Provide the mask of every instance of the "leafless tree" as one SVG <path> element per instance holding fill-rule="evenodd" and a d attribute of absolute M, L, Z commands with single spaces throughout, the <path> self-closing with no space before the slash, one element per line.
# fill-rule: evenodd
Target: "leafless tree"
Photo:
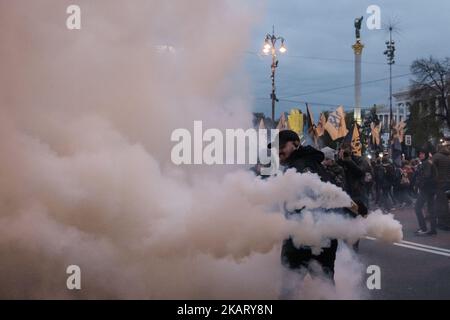
<path fill-rule="evenodd" d="M 441 60 L 430 57 L 426 59 L 419 59 L 414 61 L 411 66 L 411 71 L 414 76 L 410 90 L 411 98 L 416 101 L 422 101 L 424 107 L 427 107 L 430 114 L 445 122 L 450 129 L 450 112 L 449 108 L 450 78 L 450 58 L 441 59 Z M 437 98 L 437 106 L 434 105 Z"/>

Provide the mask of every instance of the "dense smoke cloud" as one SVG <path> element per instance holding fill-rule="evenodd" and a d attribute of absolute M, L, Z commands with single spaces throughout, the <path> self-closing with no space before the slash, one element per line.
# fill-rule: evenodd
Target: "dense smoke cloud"
<path fill-rule="evenodd" d="M 367 219 L 349 220 L 334 214 L 320 215 L 320 208 L 334 208 L 348 205 L 350 200 L 346 194 L 330 184 L 322 184 L 316 176 L 292 173 L 262 181 L 236 168 L 213 166 L 176 167 L 170 163 L 170 134 L 174 128 L 191 128 L 194 120 L 203 120 L 207 126 L 221 128 L 249 127 L 251 118 L 246 101 L 245 76 L 238 71 L 239 63 L 236 53 L 243 48 L 257 12 L 240 2 L 199 0 L 193 1 L 78 1 L 82 11 L 82 30 L 69 32 L 65 26 L 67 1 L 1 1 L 0 8 L 1 30 L 0 125 L 0 297 L 9 298 L 277 298 L 280 282 L 279 244 L 290 233 L 297 241 L 319 247 L 327 235 L 354 239 L 367 234 L 391 241 L 401 239 L 401 226 L 388 216 L 376 213 Z M 82 290 L 74 292 L 66 289 L 66 267 L 72 264 L 80 265 L 82 272 Z M 285 220 L 282 209 L 285 204 L 290 208 L 307 206 L 304 221 Z M 174 52 L 160 52 L 167 44 L 174 48 Z M 343 292 L 348 282 L 336 282 Z"/>

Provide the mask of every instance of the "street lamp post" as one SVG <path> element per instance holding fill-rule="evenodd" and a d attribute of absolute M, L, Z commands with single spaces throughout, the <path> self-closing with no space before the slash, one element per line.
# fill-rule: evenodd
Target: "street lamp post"
<path fill-rule="evenodd" d="M 395 59 L 395 43 L 392 39 L 392 31 L 393 29 L 391 25 L 389 28 L 389 41 L 385 42 L 387 48 L 384 52 L 384 56 L 385 55 L 387 59 L 387 63 L 389 66 L 389 95 L 390 117 L 389 123 L 390 133 L 390 140 L 392 139 L 391 134 L 392 136 L 392 120 L 393 116 L 392 101 L 392 66 L 395 62 L 394 57 Z"/>
<path fill-rule="evenodd" d="M 275 71 L 278 66 L 278 61 L 276 51 L 276 44 L 279 39 L 281 43 L 280 49 L 278 49 L 280 53 L 285 53 L 287 50 L 284 43 L 285 39 L 280 36 L 276 36 L 274 30 L 274 25 L 273 27 L 272 34 L 266 34 L 265 41 L 263 49 L 263 53 L 267 55 L 271 53 L 272 57 L 271 74 L 272 87 L 272 91 L 270 97 L 272 101 L 272 121 L 275 122 L 275 103 L 279 101 L 276 96 L 275 77 Z"/>

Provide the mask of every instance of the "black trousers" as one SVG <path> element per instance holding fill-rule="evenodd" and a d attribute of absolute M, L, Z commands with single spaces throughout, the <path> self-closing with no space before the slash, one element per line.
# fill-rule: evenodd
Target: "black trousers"
<path fill-rule="evenodd" d="M 436 193 L 436 207 L 435 205 L 436 214 L 438 222 L 438 225 L 443 226 L 450 227 L 450 221 L 449 204 L 447 196 L 444 191 L 450 190 L 450 183 L 439 183 L 438 186 Z"/>
<path fill-rule="evenodd" d="M 427 231 L 427 226 L 423 211 L 425 204 L 427 205 L 428 212 L 428 216 L 430 223 L 430 231 L 435 232 L 436 230 L 436 222 L 437 224 L 436 217 L 434 207 L 434 203 L 435 193 L 427 191 L 421 190 L 420 189 L 415 207 L 415 209 L 417 218 L 420 229 Z"/>
<path fill-rule="evenodd" d="M 334 281 L 334 267 L 338 242 L 335 238 L 331 240 L 330 247 L 322 249 L 322 252 L 318 255 L 313 255 L 311 249 L 307 248 L 296 248 L 291 238 L 284 240 L 282 248 L 281 255 L 282 264 L 292 270 L 306 268 L 312 276 L 321 276 L 313 270 L 309 268 L 311 262 L 316 261 L 321 266 L 323 274 L 332 281 Z"/>
<path fill-rule="evenodd" d="M 393 203 L 393 199 L 391 193 L 391 186 L 389 185 L 381 184 L 379 185 L 378 196 L 378 205 L 387 210 L 391 210 Z"/>

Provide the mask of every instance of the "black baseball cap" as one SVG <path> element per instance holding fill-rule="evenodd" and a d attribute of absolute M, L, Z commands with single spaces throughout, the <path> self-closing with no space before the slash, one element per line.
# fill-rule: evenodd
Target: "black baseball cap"
<path fill-rule="evenodd" d="M 276 141 L 276 139 L 278 139 L 279 145 L 280 148 L 284 146 L 287 142 L 291 141 L 293 142 L 297 141 L 300 142 L 300 139 L 297 133 L 291 130 L 283 130 L 279 132 L 274 141 Z M 272 147 L 272 143 L 269 143 L 268 145 L 268 149 L 271 149 Z"/>

